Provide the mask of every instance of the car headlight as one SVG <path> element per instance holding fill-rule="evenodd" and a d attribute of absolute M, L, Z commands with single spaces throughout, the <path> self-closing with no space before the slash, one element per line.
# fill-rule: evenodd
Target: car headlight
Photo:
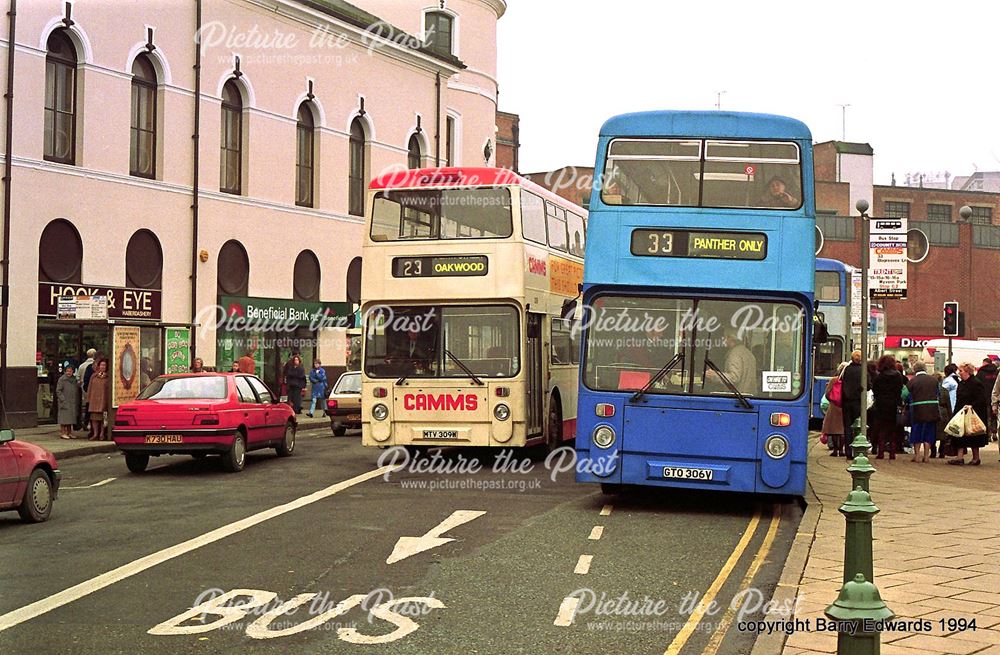
<path fill-rule="evenodd" d="M 375 420 L 381 421 L 386 419 L 388 415 L 388 409 L 386 405 L 380 403 L 375 405 L 372 410 L 372 415 Z"/>
<path fill-rule="evenodd" d="M 593 441 L 599 448 L 608 448 L 614 443 L 616 436 L 614 431 L 611 427 L 602 425 L 596 428 L 593 434 Z"/>
<path fill-rule="evenodd" d="M 510 410 L 508 406 L 504 404 L 498 404 L 494 409 L 494 415 L 497 420 L 501 421 L 505 421 L 509 419 L 510 415 Z"/>
<path fill-rule="evenodd" d="M 765 441 L 765 451 L 770 458 L 775 459 L 782 459 L 788 452 L 789 446 L 788 442 L 783 436 L 777 435 L 772 435 Z"/>

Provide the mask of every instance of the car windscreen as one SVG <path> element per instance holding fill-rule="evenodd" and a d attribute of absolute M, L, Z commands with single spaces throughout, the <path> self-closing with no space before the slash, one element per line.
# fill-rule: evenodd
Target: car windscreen
<path fill-rule="evenodd" d="M 138 399 L 143 400 L 178 399 L 225 399 L 228 394 L 226 378 L 213 376 L 192 376 L 190 377 L 159 377 L 155 379 L 139 394 Z"/>

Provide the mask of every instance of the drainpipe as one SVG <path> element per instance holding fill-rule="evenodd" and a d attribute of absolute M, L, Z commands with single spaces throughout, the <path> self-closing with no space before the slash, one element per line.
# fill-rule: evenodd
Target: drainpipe
<path fill-rule="evenodd" d="M 436 114 L 435 127 L 435 153 L 436 167 L 441 165 L 441 137 L 440 133 L 441 113 L 441 75 L 439 71 L 436 75 Z"/>
<path fill-rule="evenodd" d="M 192 362 L 196 355 L 197 343 L 195 322 L 197 314 L 197 287 L 199 252 L 198 248 L 199 240 L 199 180 L 200 158 L 200 119 L 202 46 L 200 42 L 200 30 L 202 26 L 202 0 L 196 0 L 196 33 L 199 37 L 195 41 L 196 47 L 194 71 L 195 75 L 194 101 L 193 158 L 192 219 L 191 280 L 191 303 L 190 307 L 191 317 L 190 352 Z"/>
<path fill-rule="evenodd" d="M 9 18 L 7 76 L 7 88 L 4 96 L 6 116 L 5 135 L 5 158 L 3 179 L 4 185 L 3 238 L 2 308 L 3 312 L 0 321 L 0 388 L 1 402 L 6 398 L 8 387 L 7 354 L 8 320 L 10 300 L 9 288 L 11 203 L 12 153 L 14 72 L 16 12 L 16 0 L 10 0 Z M 6 410 L 0 413 L 0 425 L 7 425 Z M 5 402 L 0 407 L 5 407 Z"/>

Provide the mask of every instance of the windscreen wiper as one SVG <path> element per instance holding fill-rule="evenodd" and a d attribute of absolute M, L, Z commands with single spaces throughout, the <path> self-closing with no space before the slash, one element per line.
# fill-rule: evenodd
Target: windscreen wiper
<path fill-rule="evenodd" d="M 740 401 L 741 405 L 748 409 L 754 409 L 746 395 L 741 392 L 725 373 L 718 368 L 716 364 L 709 359 L 706 352 L 702 378 L 702 388 L 704 389 L 706 379 L 705 372 L 709 369 L 715 372 L 723 382 L 737 397 Z"/>
<path fill-rule="evenodd" d="M 635 393 L 630 399 L 629 403 L 634 403 L 643 397 L 650 388 L 664 377 L 680 362 L 683 364 L 685 357 L 685 351 L 681 350 L 648 381 L 644 387 Z"/>
<path fill-rule="evenodd" d="M 481 379 L 475 375 L 468 366 L 467 366 L 448 349 L 444 349 L 444 353 L 453 361 L 472 379 L 474 383 L 480 386 L 484 385 Z"/>
<path fill-rule="evenodd" d="M 396 380 L 395 385 L 397 386 L 401 385 L 408 379 L 408 375 L 403 375 Z"/>

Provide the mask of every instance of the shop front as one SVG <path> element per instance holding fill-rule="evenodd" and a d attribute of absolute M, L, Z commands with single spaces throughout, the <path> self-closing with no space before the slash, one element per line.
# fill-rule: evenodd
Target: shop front
<path fill-rule="evenodd" d="M 346 302 L 319 302 L 284 299 L 227 296 L 219 296 L 218 304 L 224 311 L 225 318 L 216 327 L 216 369 L 227 370 L 243 355 L 248 354 L 255 360 L 256 372 L 273 390 L 281 392 L 283 366 L 297 353 L 307 371 L 316 357 L 322 358 L 324 352 L 332 351 L 337 340 L 343 341 L 346 328 L 353 324 L 352 306 Z M 343 369 L 343 361 L 323 362 L 329 370 L 333 363 Z"/>
<path fill-rule="evenodd" d="M 885 339 L 884 350 L 885 354 L 893 355 L 896 359 L 905 365 L 911 365 L 922 358 L 922 354 L 929 340 L 942 338 L 939 336 L 917 335 L 887 335 Z M 924 362 L 932 364 L 934 362 Z"/>
<path fill-rule="evenodd" d="M 161 321 L 161 290 L 39 282 L 36 356 L 37 378 L 36 407 L 38 423 L 53 423 L 56 415 L 55 386 L 67 365 L 77 367 L 86 359 L 88 350 L 93 349 L 109 361 L 109 373 L 112 377 L 112 407 L 133 399 L 150 380 L 165 372 L 175 372 L 189 369 L 190 326 L 165 326 Z"/>

